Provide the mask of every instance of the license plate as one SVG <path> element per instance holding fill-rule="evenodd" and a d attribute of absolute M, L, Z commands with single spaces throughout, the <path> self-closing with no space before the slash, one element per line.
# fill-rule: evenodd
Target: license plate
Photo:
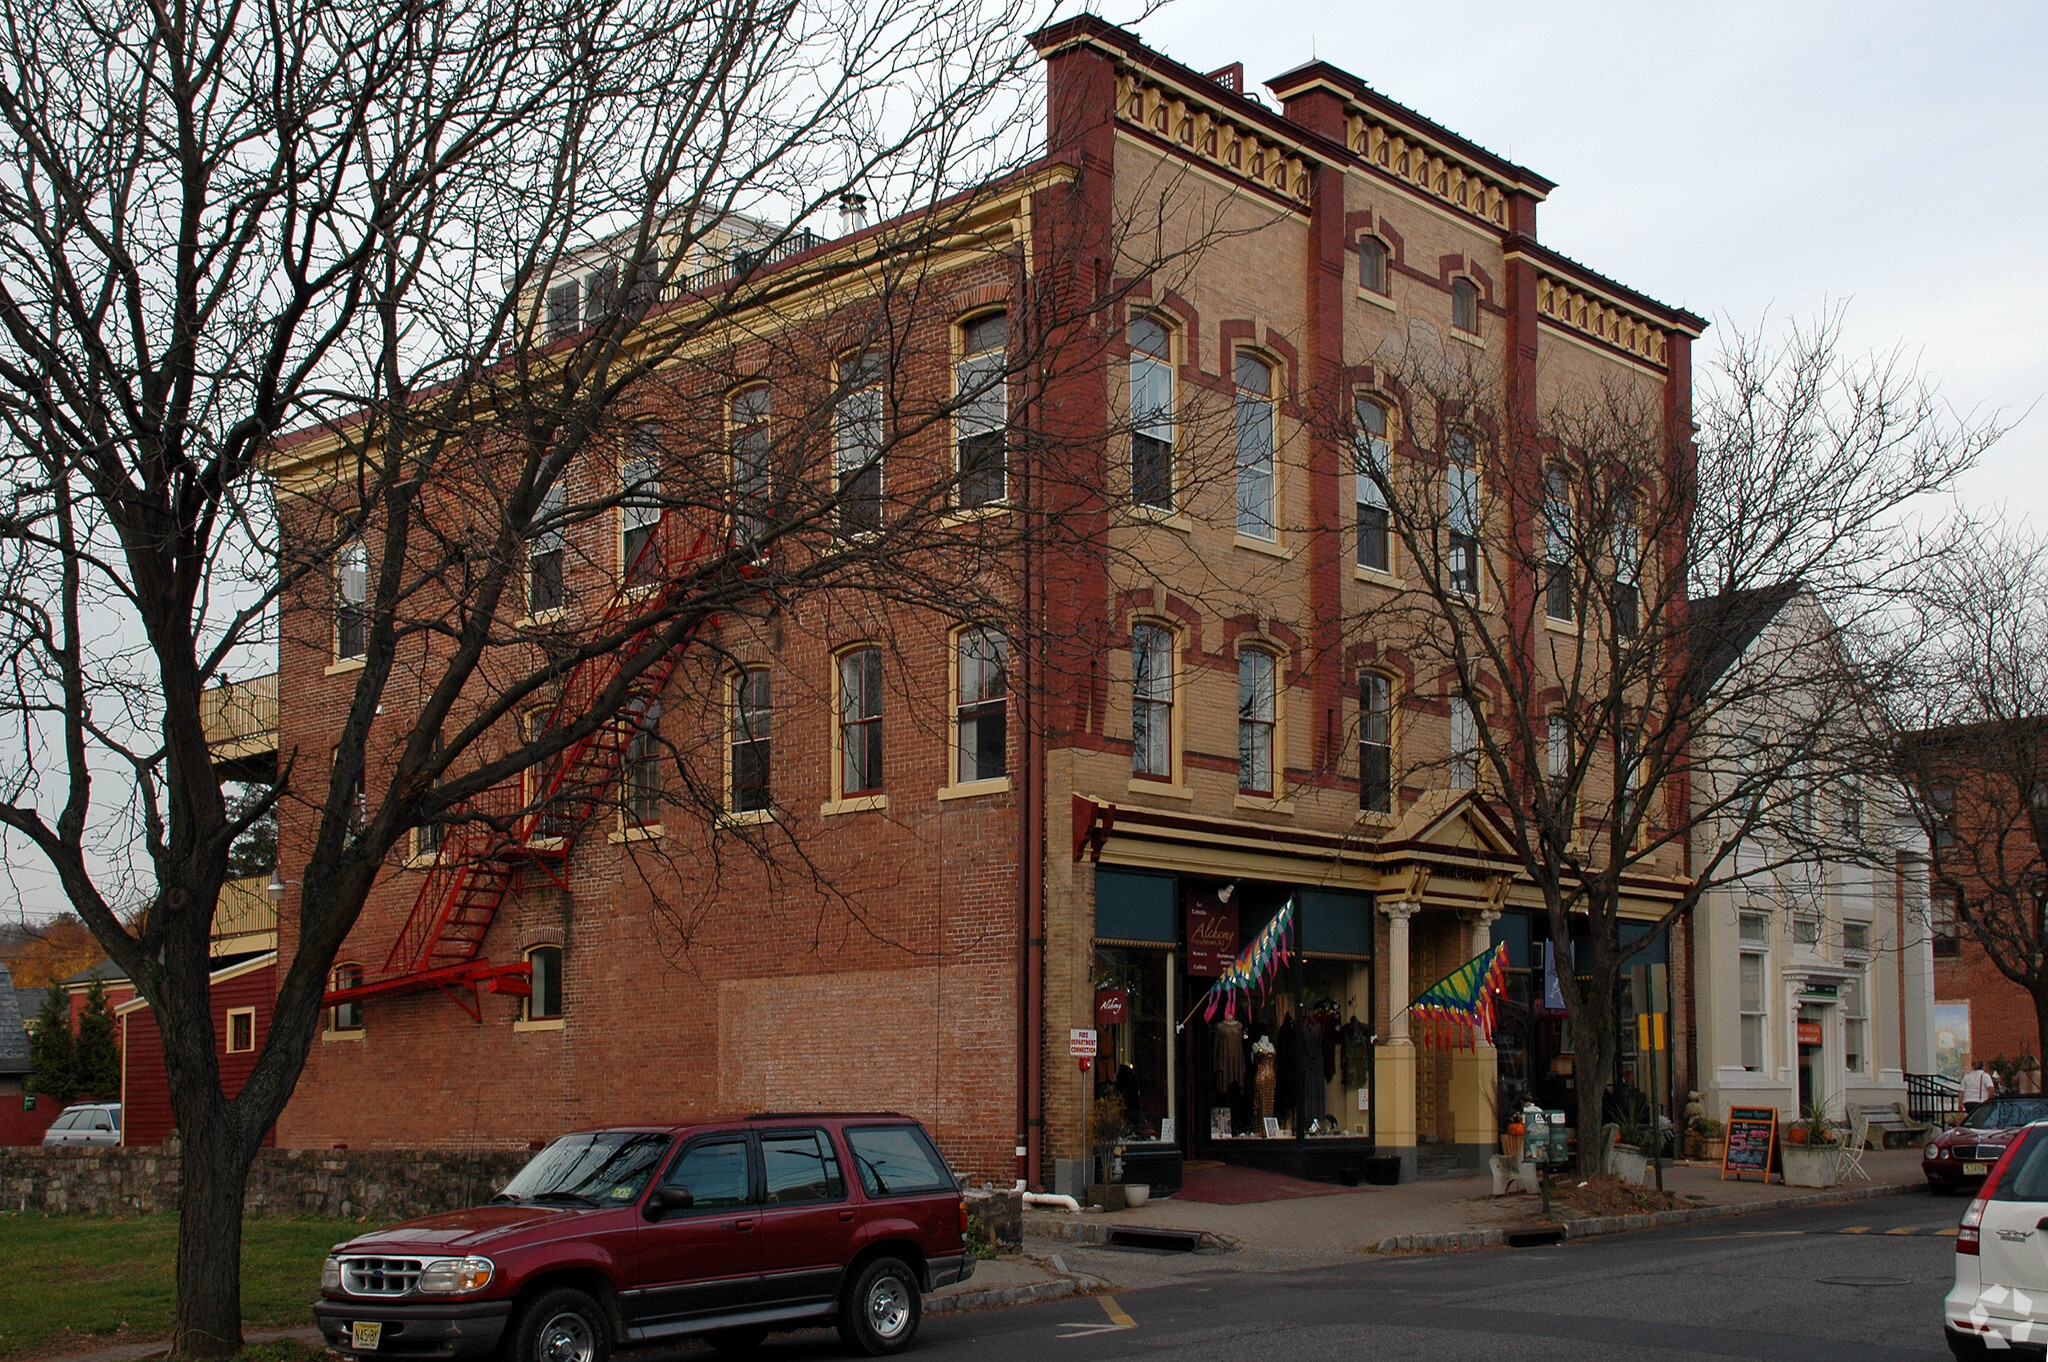
<path fill-rule="evenodd" d="M 1963 1167 L 1964 1176 L 1983 1176 L 1988 1175 L 1988 1165 L 1984 1163 L 1965 1163 Z"/>
<path fill-rule="evenodd" d="M 356 1322 L 351 1325 L 351 1343 L 354 1348 L 367 1351 L 377 1349 L 381 1335 L 382 1322 Z"/>

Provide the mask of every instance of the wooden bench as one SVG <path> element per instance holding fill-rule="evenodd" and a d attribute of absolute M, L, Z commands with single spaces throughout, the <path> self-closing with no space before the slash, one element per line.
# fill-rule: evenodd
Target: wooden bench
<path fill-rule="evenodd" d="M 1906 1147 L 1918 1144 L 1930 1135 L 1932 1129 L 1927 1123 L 1913 1120 L 1906 1111 L 1903 1103 L 1859 1104 L 1857 1110 L 1867 1128 L 1866 1143 L 1874 1139 L 1878 1148 Z"/>

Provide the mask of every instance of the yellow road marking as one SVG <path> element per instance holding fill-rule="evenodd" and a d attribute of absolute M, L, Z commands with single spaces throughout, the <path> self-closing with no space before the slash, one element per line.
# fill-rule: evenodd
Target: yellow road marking
<path fill-rule="evenodd" d="M 1920 1227 L 1899 1227 L 1883 1231 L 1887 1235 L 1910 1235 L 1915 1233 Z"/>
<path fill-rule="evenodd" d="M 1845 1227 L 1839 1232 L 1845 1234 L 1865 1234 L 1869 1233 L 1872 1227 L 1868 1226 L 1856 1226 L 1852 1227 Z"/>
<path fill-rule="evenodd" d="M 1954 1227 L 1940 1229 L 1936 1231 L 1937 1236 L 1944 1237 L 1955 1237 L 1958 1233 L 1958 1229 Z"/>
<path fill-rule="evenodd" d="M 1123 1328 L 1135 1328 L 1135 1322 L 1113 1297 L 1105 1295 L 1099 1298 L 1107 1315 L 1113 1324 Z"/>

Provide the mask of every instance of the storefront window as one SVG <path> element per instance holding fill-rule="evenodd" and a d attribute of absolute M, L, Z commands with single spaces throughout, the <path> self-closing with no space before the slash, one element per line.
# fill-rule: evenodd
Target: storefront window
<path fill-rule="evenodd" d="M 1171 1059 L 1166 993 L 1168 952 L 1164 949 L 1103 945 L 1095 947 L 1095 1022 L 1098 1033 L 1098 1053 L 1093 1072 L 1097 1118 L 1107 1127 L 1106 1113 L 1112 1100 L 1120 1110 L 1123 1135 L 1141 1139 L 1161 1138 L 1164 1121 L 1170 1117 L 1168 1070 Z"/>

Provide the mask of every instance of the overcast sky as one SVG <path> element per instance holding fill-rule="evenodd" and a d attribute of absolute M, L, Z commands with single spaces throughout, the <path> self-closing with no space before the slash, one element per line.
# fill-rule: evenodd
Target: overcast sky
<path fill-rule="evenodd" d="M 1905 344 L 1955 407 L 2027 416 L 1959 491 L 1972 508 L 2001 506 L 2048 529 L 2048 317 L 2048 257 L 2039 240 L 2048 212 L 2048 4 L 1536 4 L 1475 0 L 1396 5 L 1275 0 L 1178 0 L 1136 26 L 1147 43 L 1199 71 L 1242 61 L 1252 87 L 1316 57 L 1354 73 L 1388 97 L 1559 183 L 1538 214 L 1545 244 L 1653 297 L 1749 329 L 1765 316 L 1806 319 L 1832 303 L 1846 303 L 1849 338 L 1859 350 Z"/>

